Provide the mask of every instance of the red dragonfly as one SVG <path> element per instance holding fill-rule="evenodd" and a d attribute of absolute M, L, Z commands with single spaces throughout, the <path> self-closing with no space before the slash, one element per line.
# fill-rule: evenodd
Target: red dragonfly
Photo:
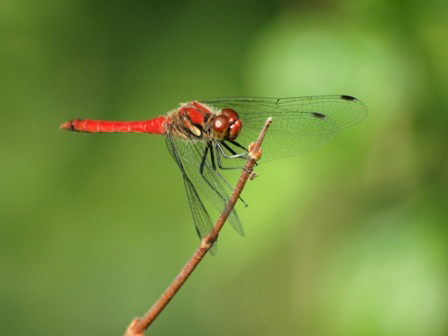
<path fill-rule="evenodd" d="M 286 98 L 258 98 L 236 97 L 182 103 L 179 108 L 170 111 L 167 115 L 144 121 L 107 121 L 84 119 L 76 119 L 62 124 L 61 129 L 80 132 L 132 132 L 164 135 L 168 149 L 181 171 L 197 233 L 201 238 L 208 234 L 213 223 L 206 208 L 213 207 L 220 213 L 227 204 L 231 187 L 219 171 L 230 169 L 241 169 L 243 162 L 237 160 L 247 158 L 249 144 L 256 139 L 268 117 L 272 117 L 273 121 L 263 144 L 263 154 L 261 162 L 288 156 L 297 155 L 310 150 L 326 142 L 335 136 L 339 130 L 354 125 L 366 117 L 368 109 L 361 101 L 353 97 L 344 95 Z M 230 223 L 237 232 L 244 234 L 239 218 L 234 209 L 229 216 Z"/>

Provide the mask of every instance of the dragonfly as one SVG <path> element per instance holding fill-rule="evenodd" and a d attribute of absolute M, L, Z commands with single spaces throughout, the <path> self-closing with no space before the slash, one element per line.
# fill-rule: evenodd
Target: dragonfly
<path fill-rule="evenodd" d="M 107 133 L 118 132 L 156 134 L 164 136 L 168 150 L 181 172 L 197 234 L 203 239 L 212 229 L 213 224 L 210 214 L 210 208 L 220 213 L 226 207 L 232 188 L 222 174 L 225 170 L 242 169 L 242 162 L 248 158 L 248 147 L 257 137 L 268 117 L 272 117 L 272 123 L 263 143 L 262 163 L 275 159 L 302 154 L 319 146 L 334 138 L 339 131 L 363 120 L 367 115 L 367 106 L 361 101 L 349 95 L 331 95 L 285 98 L 232 97 L 186 102 L 166 114 L 152 119 L 140 121 L 112 121 L 85 119 L 76 119 L 63 123 L 59 128 L 70 131 L 94 133 L 98 132 Z M 244 235 L 243 227 L 236 211 L 232 209 L 228 219 L 231 225 L 239 234 Z"/>

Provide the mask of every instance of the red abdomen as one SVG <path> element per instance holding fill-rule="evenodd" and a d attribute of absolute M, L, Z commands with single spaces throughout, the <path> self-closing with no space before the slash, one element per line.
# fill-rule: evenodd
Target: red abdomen
<path fill-rule="evenodd" d="M 141 133 L 160 134 L 164 134 L 166 118 L 164 115 L 160 117 L 144 121 L 108 121 L 84 119 L 78 119 L 72 120 L 61 125 L 60 128 L 71 131 L 84 132 L 104 132 L 108 133 L 113 132 L 132 132 Z"/>

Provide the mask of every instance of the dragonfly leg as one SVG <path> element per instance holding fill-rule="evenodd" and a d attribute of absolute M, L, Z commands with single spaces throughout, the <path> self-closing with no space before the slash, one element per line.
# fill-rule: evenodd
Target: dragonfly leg
<path fill-rule="evenodd" d="M 248 156 L 247 153 L 244 153 L 238 154 L 231 148 L 226 144 L 222 142 L 217 142 L 215 143 L 217 154 L 217 160 L 219 168 L 225 170 L 236 170 L 243 169 L 243 167 L 242 166 L 232 167 L 228 167 L 224 166 L 222 160 L 221 156 L 227 159 L 233 159 L 237 158 L 246 160 Z M 233 155 L 227 155 L 222 147 L 223 146 Z"/>
<path fill-rule="evenodd" d="M 222 143 L 232 154 L 235 153 L 234 155 L 229 157 L 224 155 L 227 158 L 232 158 L 239 155 L 241 158 L 248 159 L 249 155 L 248 152 L 248 150 L 249 152 L 251 147 L 249 145 L 249 150 L 242 146 L 242 145 L 235 141 L 229 141 L 229 142 L 237 147 L 241 148 L 241 149 L 245 150 L 245 153 L 240 154 L 236 154 L 227 144 L 223 143 Z M 255 166 L 258 166 L 258 164 L 259 163 L 255 162 Z"/>
<path fill-rule="evenodd" d="M 203 154 L 202 157 L 200 165 L 200 173 L 203 177 L 204 168 L 206 161 L 208 151 L 210 146 L 209 145 L 208 143 L 207 146 L 206 146 Z"/>
<path fill-rule="evenodd" d="M 199 170 L 200 174 L 203 179 L 209 186 L 222 200 L 224 204 L 226 203 L 226 199 L 213 184 L 206 175 L 207 175 L 205 171 L 206 164 L 208 168 L 214 171 L 223 179 L 223 177 L 218 173 L 215 161 L 214 155 L 213 148 L 211 143 L 207 143 L 207 144 L 202 154 L 202 157 L 200 166 Z M 207 158 L 210 150 L 211 166 L 211 168 L 207 162 Z"/>
<path fill-rule="evenodd" d="M 247 148 L 246 148 L 237 142 L 233 140 L 230 140 L 228 141 L 237 147 L 241 148 L 242 149 L 246 152 L 247 152 Z"/>
<path fill-rule="evenodd" d="M 219 167 L 220 165 L 220 158 L 219 154 L 214 151 L 211 142 L 205 148 L 201 162 L 201 166 L 200 173 L 202 177 L 211 188 L 225 201 L 227 199 L 222 195 L 218 191 L 208 179 L 204 173 L 204 167 L 206 162 L 207 155 L 210 150 L 211 166 L 212 170 L 215 172 L 220 179 L 222 183 L 226 185 L 231 192 L 233 189 L 229 182 L 220 174 L 216 166 L 215 155 L 216 155 Z M 249 206 L 240 196 L 239 198 L 245 207 Z M 243 169 L 238 167 L 237 169 Z"/>
<path fill-rule="evenodd" d="M 217 169 L 215 159 L 215 154 L 213 148 L 212 143 L 209 143 L 208 146 L 210 149 L 210 153 L 212 169 L 217 172 Z"/>
<path fill-rule="evenodd" d="M 204 173 L 204 169 L 206 164 L 207 164 L 207 158 L 209 150 L 210 150 L 210 154 L 212 167 L 211 167 L 213 171 L 215 171 L 222 179 L 222 176 L 217 172 L 217 168 L 215 162 L 213 149 L 211 145 L 211 143 L 208 143 L 205 148 L 203 153 L 202 156 L 200 167 L 200 174 L 201 176 L 204 180 L 216 193 L 225 203 L 226 199 L 209 180 Z"/>
<path fill-rule="evenodd" d="M 216 145 L 219 150 L 224 157 L 229 159 L 238 158 L 247 159 L 248 156 L 247 151 L 247 150 L 243 153 L 238 154 L 228 145 L 224 142 L 217 142 Z M 227 155 L 221 146 L 225 147 L 232 155 Z M 241 148 L 245 148 L 243 147 L 241 146 Z"/>

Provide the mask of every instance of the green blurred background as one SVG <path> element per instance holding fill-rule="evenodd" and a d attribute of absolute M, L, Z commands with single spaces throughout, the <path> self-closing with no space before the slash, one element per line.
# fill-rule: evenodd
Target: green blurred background
<path fill-rule="evenodd" d="M 186 100 L 238 95 L 280 97 L 345 93 L 362 99 L 370 109 L 368 119 L 342 133 L 334 142 L 302 156 L 257 166 L 258 179 L 249 183 L 242 196 L 251 206 L 239 210 L 247 234 L 243 239 L 226 226 L 219 240 L 219 253 L 214 257 L 207 256 L 194 275 L 147 333 L 153 335 L 448 335 L 448 237 L 447 232 L 448 186 L 448 19 L 448 1 L 367 1 L 345 0 L 304 2 L 286 1 L 104 1 L 98 0 L 32 1 L 0 1 L 0 107 L 1 111 L 0 262 L 0 333 L 6 335 L 121 335 L 132 318 L 143 314 L 158 297 L 198 245 L 180 175 L 160 136 L 119 134 L 78 134 L 58 131 L 59 123 L 78 117 L 110 119 L 145 119 L 165 113 Z"/>

